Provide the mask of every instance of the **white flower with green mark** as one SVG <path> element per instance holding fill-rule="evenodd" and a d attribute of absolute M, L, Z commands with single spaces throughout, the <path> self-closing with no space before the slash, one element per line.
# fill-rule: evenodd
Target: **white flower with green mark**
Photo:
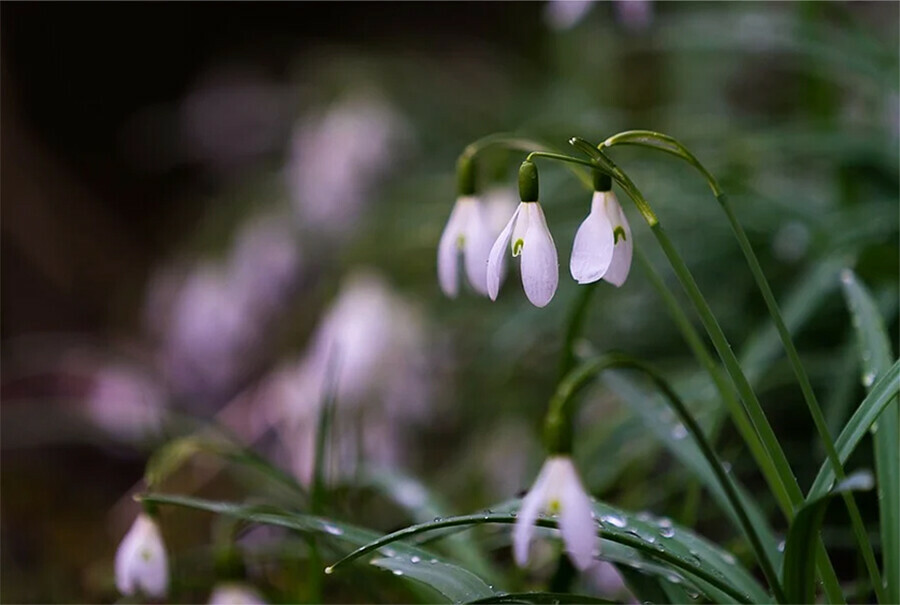
<path fill-rule="evenodd" d="M 547 459 L 530 491 L 523 500 L 513 532 L 513 543 L 515 560 L 520 567 L 524 567 L 528 560 L 529 548 L 536 520 L 541 513 L 559 516 L 559 527 L 567 554 L 577 568 L 583 570 L 590 566 L 599 550 L 599 543 L 590 500 L 580 480 L 571 458 L 566 455 L 554 455 Z"/>
<path fill-rule="evenodd" d="M 487 294 L 486 278 L 487 260 L 491 245 L 491 232 L 486 222 L 485 213 L 482 203 L 475 195 L 463 195 L 457 199 L 439 243 L 438 250 L 438 276 L 441 287 L 445 294 L 452 298 L 457 296 L 459 288 L 458 259 L 462 255 L 467 278 L 472 287 L 480 294 Z"/>
<path fill-rule="evenodd" d="M 487 266 L 487 291 L 492 300 L 496 300 L 506 261 L 506 250 L 509 249 L 513 257 L 521 256 L 521 273 L 524 290 L 530 302 L 538 307 L 545 307 L 554 296 L 558 283 L 558 261 L 557 252 L 540 203 L 533 201 L 522 201 L 491 248 Z"/>
<path fill-rule="evenodd" d="M 612 191 L 594 191 L 590 213 L 577 230 L 570 261 L 570 270 L 574 279 L 581 284 L 590 283 L 602 279 L 618 287 L 624 283 L 630 270 L 633 251 L 632 232 L 621 206 Z"/>
<path fill-rule="evenodd" d="M 118 548 L 115 559 L 115 579 L 118 590 L 124 595 L 131 596 L 139 594 L 160 599 L 166 596 L 169 580 L 168 560 L 161 534 L 157 524 L 147 513 L 140 513 Z"/>

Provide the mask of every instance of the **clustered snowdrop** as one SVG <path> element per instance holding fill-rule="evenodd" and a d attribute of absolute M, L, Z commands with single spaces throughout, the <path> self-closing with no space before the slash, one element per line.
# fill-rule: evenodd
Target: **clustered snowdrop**
<path fill-rule="evenodd" d="M 166 551 L 158 525 L 148 513 L 140 513 L 117 549 L 115 560 L 115 577 L 117 589 L 124 595 L 131 596 L 140 594 L 148 597 L 161 598 L 165 597 L 168 591 L 169 577 L 168 561 Z"/>
<path fill-rule="evenodd" d="M 573 563 L 582 571 L 590 566 L 599 548 L 599 544 L 589 496 L 583 487 L 571 458 L 563 454 L 553 454 L 547 459 L 534 484 L 522 502 L 513 533 L 513 543 L 515 560 L 520 567 L 524 567 L 528 560 L 529 548 L 537 517 L 542 514 L 559 515 L 559 526 L 566 550 Z"/>
<path fill-rule="evenodd" d="M 514 258 L 521 256 L 520 272 L 527 299 L 537 307 L 544 307 L 552 300 L 558 286 L 558 262 L 557 251 L 538 197 L 539 185 L 537 167 L 527 159 L 520 168 L 519 179 L 520 203 L 493 244 L 488 243 L 491 229 L 485 217 L 485 208 L 475 192 L 474 167 L 471 157 L 463 157 L 459 163 L 460 193 L 438 245 L 438 274 L 441 288 L 449 297 L 455 297 L 459 291 L 458 258 L 462 256 L 468 280 L 475 290 L 496 300 L 506 268 L 507 247 Z M 594 193 L 590 212 L 577 231 L 570 260 L 570 273 L 579 284 L 587 284 L 602 279 L 618 287 L 625 283 L 630 269 L 633 251 L 632 231 L 623 210 L 611 188 L 611 178 L 597 171 L 594 180 Z"/>
<path fill-rule="evenodd" d="M 570 270 L 573 277 L 579 284 L 590 283 L 602 279 L 618 287 L 624 283 L 629 272 L 633 253 L 633 244 L 630 226 L 614 193 L 610 190 L 611 182 L 608 176 L 602 175 L 595 179 L 595 189 L 589 214 L 576 232 L 570 263 Z"/>

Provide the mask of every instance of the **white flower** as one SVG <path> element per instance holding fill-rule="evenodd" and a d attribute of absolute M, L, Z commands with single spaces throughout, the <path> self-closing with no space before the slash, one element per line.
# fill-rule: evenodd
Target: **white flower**
<path fill-rule="evenodd" d="M 534 484 L 522 503 L 513 533 L 514 557 L 520 568 L 527 564 L 529 547 L 536 520 L 541 513 L 558 514 L 560 531 L 569 557 L 579 569 L 583 570 L 591 565 L 599 546 L 590 500 L 582 485 L 572 461 L 567 455 L 553 455 L 546 461 Z"/>
<path fill-rule="evenodd" d="M 582 284 L 594 282 L 601 278 L 618 287 L 624 283 L 630 270 L 633 251 L 632 231 L 622 209 L 612 191 L 595 191 L 590 212 L 577 231 L 574 242 L 570 263 L 571 274 L 575 280 Z"/>
<path fill-rule="evenodd" d="M 497 299 L 501 277 L 505 269 L 506 249 L 510 245 L 513 257 L 521 255 L 521 272 L 524 289 L 528 298 L 535 306 L 542 307 L 546 306 L 554 296 L 558 283 L 558 261 L 556 249 L 547 225 L 541 205 L 537 202 L 521 202 L 490 250 L 487 271 L 487 288 L 492 301 Z"/>
<path fill-rule="evenodd" d="M 448 297 L 455 297 L 458 293 L 458 254 L 462 254 L 469 283 L 480 294 L 487 294 L 486 278 L 488 254 L 492 243 L 492 235 L 486 222 L 484 204 L 475 196 L 462 196 L 457 199 L 439 243 L 438 250 L 438 275 L 441 288 Z"/>
<path fill-rule="evenodd" d="M 124 595 L 132 596 L 139 593 L 151 597 L 161 598 L 166 596 L 169 581 L 168 560 L 160 531 L 155 521 L 145 513 L 140 513 L 131 528 L 122 541 L 117 551 L 115 561 L 115 579 L 118 590 Z"/>
<path fill-rule="evenodd" d="M 266 602 L 258 592 L 250 586 L 241 583 L 231 582 L 216 585 L 210 597 L 209 605 L 264 605 Z"/>

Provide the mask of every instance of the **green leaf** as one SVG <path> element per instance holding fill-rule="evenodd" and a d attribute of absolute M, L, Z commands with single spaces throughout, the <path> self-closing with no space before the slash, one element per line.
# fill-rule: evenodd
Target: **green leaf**
<path fill-rule="evenodd" d="M 493 589 L 476 575 L 460 567 L 431 558 L 425 559 L 415 555 L 409 557 L 397 555 L 392 557 L 372 559 L 371 564 L 377 567 L 391 571 L 394 575 L 408 578 L 422 583 L 438 592 L 454 603 L 461 603 L 495 596 Z"/>
<path fill-rule="evenodd" d="M 629 590 L 640 602 L 645 603 L 663 604 L 672 603 L 686 603 L 690 601 L 688 595 L 678 587 L 668 582 L 658 575 L 651 575 L 640 571 L 628 565 L 622 565 L 617 568 L 622 575 Z M 677 589 L 670 593 L 670 587 Z"/>
<path fill-rule="evenodd" d="M 633 515 L 595 500 L 593 507 L 595 517 L 598 521 L 598 533 L 603 539 L 629 547 L 635 552 L 635 561 L 644 558 L 660 565 L 671 576 L 679 576 L 679 581 L 688 580 L 702 587 L 704 582 L 726 597 L 718 600 L 750 603 L 770 602 L 771 598 L 750 573 L 738 564 L 733 556 L 689 531 L 675 525 L 666 519 L 657 519 L 647 514 Z M 391 533 L 358 549 L 332 565 L 334 569 L 389 544 L 424 533 L 451 527 L 462 528 L 485 524 L 514 524 L 519 503 L 517 499 L 494 508 L 494 512 L 452 517 L 415 525 Z M 538 527 L 557 528 L 556 518 L 541 517 L 537 522 Z"/>
<path fill-rule="evenodd" d="M 783 567 L 783 583 L 788 603 L 813 603 L 815 596 L 815 559 L 811 556 L 822 524 L 827 506 L 833 496 L 852 490 L 864 490 L 871 489 L 873 481 L 871 474 L 867 472 L 859 472 L 848 477 L 832 490 L 817 498 L 808 501 L 800 508 L 791 525 L 786 543 Z"/>
<path fill-rule="evenodd" d="M 884 410 L 900 391 L 900 361 L 896 361 L 887 372 L 876 381 L 871 390 L 847 423 L 841 433 L 835 441 L 835 445 L 842 463 L 845 463 L 859 442 Z M 806 499 L 815 499 L 825 494 L 834 482 L 835 475 L 830 463 L 826 460 L 820 468 Z"/>
<path fill-rule="evenodd" d="M 471 605 L 480 604 L 524 604 L 547 605 L 592 604 L 608 604 L 616 602 L 586 595 L 563 593 L 539 592 L 529 592 L 527 593 L 513 593 L 490 596 L 470 602 Z"/>
<path fill-rule="evenodd" d="M 316 516 L 297 513 L 270 506 L 246 505 L 227 502 L 213 501 L 185 496 L 161 494 L 146 494 L 141 499 L 159 505 L 174 505 L 224 515 L 251 523 L 277 526 L 309 534 L 314 534 L 335 543 L 344 543 L 357 548 L 371 543 L 379 538 L 380 534 L 354 525 Z M 461 602 L 494 594 L 491 588 L 471 572 L 450 563 L 431 551 L 404 543 L 396 543 L 389 546 L 383 546 L 369 551 L 377 551 L 378 557 L 372 564 L 393 571 L 429 586 L 453 602 Z M 414 572 L 409 568 L 426 562 Z"/>
<path fill-rule="evenodd" d="M 891 602 L 900 602 L 900 457 L 897 452 L 900 439 L 900 401 L 894 397 L 873 427 L 873 439 L 882 543 L 882 566 L 888 597 Z M 871 295 L 850 270 L 842 272 L 841 279 L 846 300 L 858 338 L 862 373 L 862 383 L 867 389 L 871 388 L 877 378 L 884 376 L 890 369 L 893 354 L 883 320 Z"/>

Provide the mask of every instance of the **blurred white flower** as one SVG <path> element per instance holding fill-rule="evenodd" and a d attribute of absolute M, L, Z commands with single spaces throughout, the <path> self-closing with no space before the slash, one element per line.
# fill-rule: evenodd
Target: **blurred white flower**
<path fill-rule="evenodd" d="M 179 130 L 186 155 L 190 160 L 203 162 L 217 169 L 228 169 L 237 164 L 274 150 L 282 141 L 287 119 L 288 99 L 283 88 L 252 69 L 231 66 L 218 68 L 203 75 L 181 102 L 179 109 Z"/>
<path fill-rule="evenodd" d="M 573 278 L 581 284 L 594 282 L 602 278 L 616 286 L 621 286 L 627 278 L 631 266 L 633 251 L 633 244 L 630 226 L 613 191 L 595 191 L 592 200 L 591 211 L 576 233 L 570 263 L 570 270 Z"/>
<path fill-rule="evenodd" d="M 98 370 L 93 379 L 93 385 L 87 397 L 86 411 L 91 421 L 114 437 L 127 441 L 134 441 L 160 430 L 165 412 L 165 399 L 161 388 L 148 377 L 136 370 L 123 365 L 111 365 Z"/>
<path fill-rule="evenodd" d="M 125 596 L 142 595 L 157 598 L 164 598 L 168 590 L 169 579 L 168 560 L 159 527 L 151 517 L 145 513 L 140 513 L 118 548 L 115 559 L 115 579 L 118 590 Z"/>
<path fill-rule="evenodd" d="M 266 602 L 258 592 L 252 587 L 242 583 L 232 582 L 228 582 L 217 585 L 210 596 L 209 605 L 265 605 Z"/>
<path fill-rule="evenodd" d="M 495 242 L 489 254 L 487 277 L 488 292 L 492 300 L 496 300 L 499 290 L 500 282 L 505 268 L 507 248 L 511 246 L 511 252 L 514 257 L 521 255 L 521 272 L 524 289 L 528 298 L 535 306 L 542 307 L 546 306 L 554 296 L 558 283 L 558 259 L 556 249 L 541 206 L 538 202 L 521 202 Z"/>
<path fill-rule="evenodd" d="M 494 239 L 488 228 L 483 205 L 480 199 L 474 196 L 461 196 L 456 201 L 438 245 L 438 272 L 440 286 L 446 295 L 453 298 L 457 296 L 459 287 L 458 268 L 458 257 L 462 256 L 469 284 L 480 294 L 487 294 L 486 278 L 488 254 Z"/>
<path fill-rule="evenodd" d="M 215 396 L 227 390 L 246 369 L 258 350 L 272 322 L 283 309 L 303 274 L 303 261 L 291 222 L 275 211 L 253 218 L 239 230 L 231 251 L 224 262 L 205 261 L 179 271 L 169 268 L 152 281 L 148 296 L 147 321 L 160 336 L 165 370 L 177 394 Z"/>
<path fill-rule="evenodd" d="M 360 459 L 379 464 L 396 464 L 403 451 L 405 432 L 427 411 L 429 390 L 423 360 L 427 359 L 421 318 L 418 312 L 374 274 L 362 273 L 350 278 L 316 330 L 306 354 L 299 362 L 283 369 L 270 381 L 268 401 L 272 422 L 282 433 L 282 440 L 288 448 L 295 474 L 306 483 L 312 478 L 316 430 L 322 401 L 330 382 L 335 385 L 336 413 L 332 429 L 337 438 L 331 445 L 330 456 L 336 473 L 344 474 L 352 470 Z"/>
<path fill-rule="evenodd" d="M 577 568 L 584 570 L 592 564 L 599 545 L 590 499 L 586 492 L 570 457 L 562 455 L 554 455 L 547 459 L 531 489 L 522 502 L 514 529 L 513 540 L 515 560 L 521 568 L 527 564 L 530 544 L 536 520 L 541 513 L 559 515 L 559 527 L 567 553 Z"/>
<path fill-rule="evenodd" d="M 549 0 L 545 6 L 544 14 L 547 24 L 552 28 L 558 30 L 566 30 L 572 28 L 584 18 L 589 11 L 595 0 Z"/>
<path fill-rule="evenodd" d="M 325 113 L 306 118 L 295 125 L 286 173 L 289 188 L 298 217 L 303 225 L 310 230 L 334 236 L 350 230 L 355 224 L 376 183 L 392 166 L 407 138 L 409 129 L 405 121 L 391 106 L 374 97 L 356 96 L 342 101 L 328 109 Z"/>
<path fill-rule="evenodd" d="M 651 0 L 614 0 L 613 4 L 617 20 L 627 29 L 633 31 L 641 31 L 649 27 L 653 20 L 653 6 Z"/>
<path fill-rule="evenodd" d="M 501 233 L 510 216 L 514 212 L 520 201 L 517 189 L 513 186 L 492 186 L 485 191 L 482 197 L 484 204 L 484 213 L 486 222 L 491 232 L 492 242 Z"/>

